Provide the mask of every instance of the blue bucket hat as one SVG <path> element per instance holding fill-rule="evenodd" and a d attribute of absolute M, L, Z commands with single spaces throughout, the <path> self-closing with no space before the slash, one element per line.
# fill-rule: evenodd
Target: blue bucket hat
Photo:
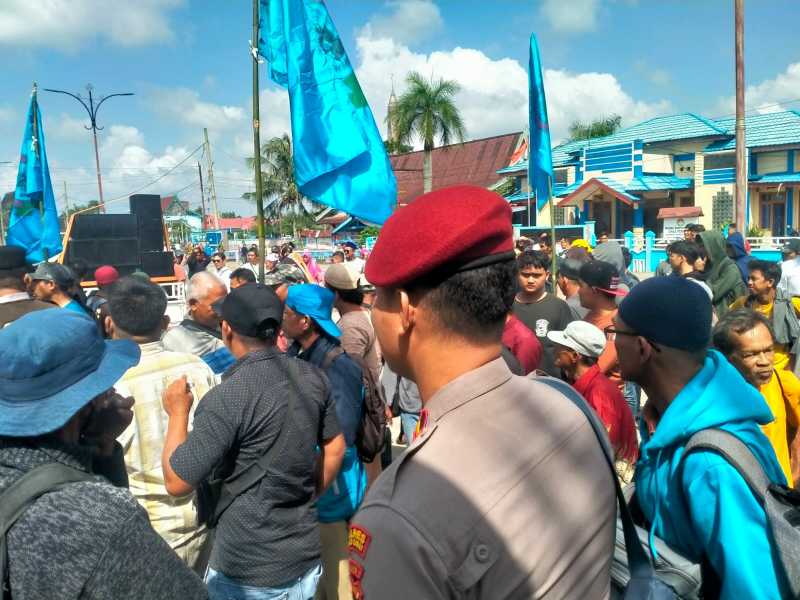
<path fill-rule="evenodd" d="M 287 293 L 286 305 L 294 311 L 300 314 L 311 318 L 329 335 L 336 338 L 341 337 L 341 332 L 331 318 L 334 298 L 334 293 L 327 289 L 315 284 L 302 284 L 290 286 Z"/>
<path fill-rule="evenodd" d="M 128 369 L 139 362 L 140 350 L 137 344 L 128 340 L 107 341 L 102 338 L 96 324 L 89 318 L 76 312 L 55 308 L 29 313 L 0 330 L 0 436 L 36 436 L 51 432 L 63 426 L 70 418 L 95 397 L 111 388 Z"/>

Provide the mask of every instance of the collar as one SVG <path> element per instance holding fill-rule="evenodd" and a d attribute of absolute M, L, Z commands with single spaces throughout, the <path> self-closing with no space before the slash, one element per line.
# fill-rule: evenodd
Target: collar
<path fill-rule="evenodd" d="M 150 356 L 166 351 L 166 350 L 162 342 L 160 340 L 156 341 L 142 344 L 139 345 L 141 352 L 141 357 Z"/>
<path fill-rule="evenodd" d="M 323 334 L 321 334 L 309 348 L 305 349 L 297 342 L 293 342 L 290 355 L 309 362 L 317 366 L 322 365 L 328 352 L 333 348 L 339 344 L 335 342 Z"/>
<path fill-rule="evenodd" d="M 599 366 L 595 364 L 573 383 L 573 388 L 586 398 L 586 394 L 592 385 L 594 381 L 600 374 Z"/>
<path fill-rule="evenodd" d="M 251 352 L 242 357 L 232 364 L 222 375 L 222 381 L 226 380 L 236 373 L 239 370 L 245 366 L 275 358 L 278 353 L 277 349 L 273 346 L 263 350 L 259 350 Z"/>
<path fill-rule="evenodd" d="M 0 304 L 22 301 L 31 299 L 27 292 L 18 292 L 16 293 L 0 296 Z"/>
<path fill-rule="evenodd" d="M 482 366 L 458 377 L 436 392 L 432 398 L 425 404 L 429 420 L 436 422 L 449 412 L 474 399 L 483 395 L 507 382 L 511 379 L 512 374 L 503 358 L 499 357 Z"/>

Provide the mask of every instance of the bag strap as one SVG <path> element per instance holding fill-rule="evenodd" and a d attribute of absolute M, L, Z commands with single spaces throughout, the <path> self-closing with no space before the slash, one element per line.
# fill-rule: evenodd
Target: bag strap
<path fill-rule="evenodd" d="M 321 367 L 322 370 L 325 371 L 329 368 L 336 358 L 340 356 L 345 353 L 343 349 L 340 345 L 337 345 L 332 348 L 326 352 Z"/>
<path fill-rule="evenodd" d="M 222 514 L 236 498 L 257 483 L 266 476 L 268 469 L 277 453 L 283 450 L 289 437 L 289 425 L 296 401 L 302 394 L 297 374 L 293 370 L 297 359 L 287 358 L 286 371 L 293 392 L 288 395 L 287 405 L 280 431 L 277 437 L 267 450 L 255 461 L 251 463 L 240 472 L 227 479 L 224 483 L 214 513 L 214 520 L 218 521 Z"/>
<path fill-rule="evenodd" d="M 680 461 L 682 463 L 688 454 L 694 451 L 702 449 L 711 450 L 721 455 L 741 476 L 752 490 L 760 504 L 764 504 L 767 490 L 771 484 L 761 465 L 747 445 L 729 432 L 719 429 L 704 429 L 693 434 L 686 445 Z"/>
<path fill-rule="evenodd" d="M 614 482 L 616 495 L 623 527 L 626 554 L 631 577 L 644 578 L 655 578 L 655 571 L 637 533 L 635 524 L 617 476 L 614 466 L 613 453 L 607 437 L 606 429 L 600 422 L 594 411 L 574 388 L 565 382 L 551 377 L 537 376 L 533 380 L 544 384 L 560 392 L 573 402 L 575 406 L 581 410 L 592 428 L 601 447 Z"/>
<path fill-rule="evenodd" d="M 69 483 L 91 480 L 92 474 L 58 463 L 49 463 L 33 469 L 14 482 L 7 490 L 0 495 L 0 597 L 6 597 L 10 592 L 10 584 L 8 577 L 7 533 L 27 509 L 40 497 L 48 492 L 57 490 Z"/>

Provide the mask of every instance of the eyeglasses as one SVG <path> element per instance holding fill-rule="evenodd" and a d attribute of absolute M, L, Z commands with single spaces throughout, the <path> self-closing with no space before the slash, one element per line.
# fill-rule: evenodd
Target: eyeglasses
<path fill-rule="evenodd" d="M 624 331 L 616 329 L 612 326 L 608 326 L 602 330 L 608 339 L 612 336 L 621 335 L 625 336 L 634 337 L 641 337 L 646 340 L 655 351 L 660 352 L 661 350 L 659 346 L 650 340 L 640 334 L 636 332 L 628 331 Z"/>

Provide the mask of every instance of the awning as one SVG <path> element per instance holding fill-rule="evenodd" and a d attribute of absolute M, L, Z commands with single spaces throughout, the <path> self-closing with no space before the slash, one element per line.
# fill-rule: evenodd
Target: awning
<path fill-rule="evenodd" d="M 666 207 L 660 209 L 657 215 L 657 219 L 674 218 L 688 218 L 704 216 L 701 207 Z"/>
<path fill-rule="evenodd" d="M 601 191 L 606 193 L 626 204 L 630 206 L 634 205 L 638 198 L 626 192 L 623 183 L 606 177 L 594 177 L 586 181 L 571 193 L 556 204 L 560 207 L 567 206 L 574 206 L 593 196 L 596 192 Z"/>

